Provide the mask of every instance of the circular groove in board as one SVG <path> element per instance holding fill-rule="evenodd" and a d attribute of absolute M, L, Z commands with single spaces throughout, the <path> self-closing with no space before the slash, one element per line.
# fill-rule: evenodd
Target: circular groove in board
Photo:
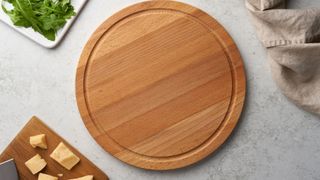
<path fill-rule="evenodd" d="M 105 150 L 119 159 L 134 166 L 147 169 L 162 170 L 181 168 L 194 163 L 206 157 L 220 146 L 231 133 L 237 122 L 241 113 L 245 96 L 245 77 L 242 60 L 236 46 L 231 38 L 220 24 L 214 19 L 197 8 L 181 3 L 170 1 L 148 1 L 128 7 L 116 14 L 103 23 L 91 37 L 84 49 L 77 70 L 76 93 L 79 110 L 86 126 L 93 137 Z"/>

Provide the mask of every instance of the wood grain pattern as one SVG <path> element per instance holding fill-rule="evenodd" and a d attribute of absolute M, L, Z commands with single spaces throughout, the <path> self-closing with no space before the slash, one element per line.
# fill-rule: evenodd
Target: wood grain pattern
<path fill-rule="evenodd" d="M 198 9 L 188 5 L 172 1 L 147 1 L 127 8 L 114 15 L 102 24 L 92 36 L 85 47 L 81 56 L 77 71 L 76 84 L 76 94 L 79 109 L 87 128 L 96 141 L 107 151 L 119 159 L 129 164 L 146 169 L 161 170 L 180 168 L 196 162 L 207 156 L 220 146 L 231 133 L 236 124 L 241 113 L 245 96 L 245 76 L 242 60 L 236 46 L 231 38 L 220 24 L 210 16 Z"/>
<path fill-rule="evenodd" d="M 63 174 L 63 177 L 58 178 L 62 180 L 66 179 L 75 178 L 87 175 L 94 175 L 95 180 L 107 180 L 108 178 L 105 174 L 73 147 L 61 137 L 48 127 L 40 120 L 36 117 L 32 117 L 32 118 L 19 133 L 15 138 L 0 156 L 0 162 L 10 159 L 14 158 L 19 174 L 20 180 L 36 180 L 38 175 L 33 175 L 27 168 L 24 163 L 35 155 L 38 154 L 47 161 L 47 165 L 42 172 L 55 176 L 58 174 Z M 64 142 L 68 147 L 69 149 L 81 159 L 79 164 L 78 164 L 70 171 L 67 170 L 60 165 L 49 157 L 52 152 L 60 142 Z M 48 147 L 47 151 L 39 148 L 34 149 L 29 143 L 29 137 L 37 134 L 46 134 L 46 136 Z"/>

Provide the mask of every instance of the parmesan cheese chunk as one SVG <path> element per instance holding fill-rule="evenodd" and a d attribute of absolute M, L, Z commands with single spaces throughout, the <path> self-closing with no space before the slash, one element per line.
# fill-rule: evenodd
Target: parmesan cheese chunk
<path fill-rule="evenodd" d="M 42 157 L 38 154 L 37 154 L 26 162 L 25 163 L 25 164 L 32 173 L 33 174 L 35 174 L 41 171 L 47 164 L 45 160 L 41 158 Z"/>
<path fill-rule="evenodd" d="M 50 157 L 56 161 L 61 165 L 67 169 L 70 170 L 80 161 L 79 157 L 76 156 L 72 151 L 67 148 L 65 144 L 61 142 L 51 154 Z"/>
<path fill-rule="evenodd" d="M 71 180 L 93 180 L 94 175 L 93 177 L 93 175 L 88 175 L 83 177 L 72 179 L 68 179 Z"/>
<path fill-rule="evenodd" d="M 58 180 L 58 178 L 47 174 L 41 173 L 40 173 L 38 177 L 38 180 Z"/>
<path fill-rule="evenodd" d="M 31 136 L 29 141 L 30 141 L 31 146 L 34 148 L 38 147 L 43 149 L 47 149 L 46 137 L 45 134 L 39 134 L 41 135 Z"/>

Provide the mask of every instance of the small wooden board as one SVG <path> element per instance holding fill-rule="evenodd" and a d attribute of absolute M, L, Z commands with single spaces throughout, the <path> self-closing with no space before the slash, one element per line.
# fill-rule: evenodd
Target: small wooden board
<path fill-rule="evenodd" d="M 81 177 L 87 175 L 94 175 L 94 180 L 107 180 L 108 178 L 104 173 L 67 142 L 61 137 L 48 127 L 41 121 L 36 117 L 32 117 L 32 118 L 19 133 L 15 138 L 4 151 L 0 156 L 0 163 L 10 159 L 14 158 L 19 174 L 20 180 L 36 180 L 38 175 L 33 175 L 27 168 L 24 163 L 35 155 L 38 154 L 47 161 L 47 165 L 42 172 L 55 176 L 58 174 L 63 174 L 63 177 L 59 178 L 61 180 L 65 180 L 73 178 Z M 49 157 L 52 152 L 60 142 L 65 143 L 68 147 L 74 153 L 81 159 L 79 164 L 78 164 L 70 171 L 66 169 L 60 165 L 55 161 Z M 46 134 L 48 149 L 46 150 L 41 149 L 37 148 L 34 149 L 29 143 L 29 137 L 37 134 Z"/>
<path fill-rule="evenodd" d="M 235 44 L 223 27 L 214 19 L 202 11 L 194 7 L 182 3 L 162 0 L 164 1 L 146 1 L 127 8 L 114 15 L 102 24 L 91 37 L 84 49 L 77 69 L 76 86 L 76 93 L 78 104 L 84 123 L 96 141 L 107 151 L 119 159 L 129 164 L 146 169 L 159 170 L 175 169 L 192 164 L 206 157 L 220 146 L 231 133 L 236 124 L 241 113 L 245 96 L 245 76 L 242 60 Z"/>

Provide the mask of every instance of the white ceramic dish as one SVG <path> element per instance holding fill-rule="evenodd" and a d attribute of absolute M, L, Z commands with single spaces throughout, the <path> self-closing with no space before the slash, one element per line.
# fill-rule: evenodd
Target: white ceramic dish
<path fill-rule="evenodd" d="M 73 22 L 79 14 L 81 10 L 84 6 L 88 0 L 71 0 L 71 2 L 74 7 L 75 11 L 78 14 L 72 18 L 73 19 L 68 20 L 66 24 L 62 29 L 58 31 L 55 41 L 52 41 L 48 40 L 40 34 L 36 32 L 31 28 L 27 28 L 19 27 L 14 26 L 12 22 L 9 17 L 5 14 L 1 8 L 0 9 L 0 20 L 2 21 L 14 29 L 27 37 L 37 43 L 47 48 L 52 48 L 58 45 L 71 26 Z"/>

